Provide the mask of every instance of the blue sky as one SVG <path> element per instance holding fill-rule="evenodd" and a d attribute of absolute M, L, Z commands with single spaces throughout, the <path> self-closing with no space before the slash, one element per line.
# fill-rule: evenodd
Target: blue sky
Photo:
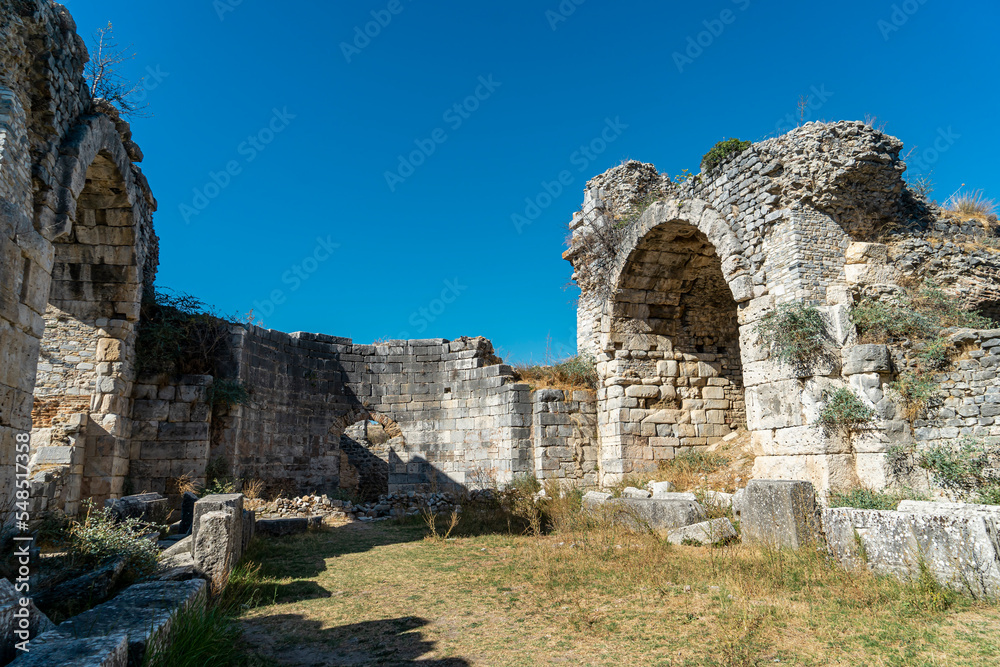
<path fill-rule="evenodd" d="M 757 141 L 793 128 L 801 95 L 811 96 L 806 120 L 862 119 L 870 113 L 914 150 L 909 170 L 931 176 L 940 200 L 964 184 L 999 199 L 995 110 L 1000 104 L 995 28 L 1000 18 L 998 3 L 925 1 L 808 3 L 721 0 L 697 3 L 580 0 L 490 3 L 417 0 L 279 3 L 256 0 L 181 0 L 170 3 L 67 1 L 85 41 L 110 19 L 120 42 L 133 44 L 138 55 L 125 72 L 144 81 L 151 117 L 133 121 L 134 138 L 147 156 L 142 165 L 160 205 L 154 219 L 161 242 L 159 285 L 194 294 L 227 314 L 251 310 L 271 329 L 330 333 L 367 343 L 379 338 L 487 336 L 513 361 L 538 361 L 575 352 L 575 289 L 568 287 L 571 266 L 561 258 L 568 224 L 589 178 L 629 158 L 647 161 L 670 174 L 696 168 L 713 143 L 732 136 Z"/>

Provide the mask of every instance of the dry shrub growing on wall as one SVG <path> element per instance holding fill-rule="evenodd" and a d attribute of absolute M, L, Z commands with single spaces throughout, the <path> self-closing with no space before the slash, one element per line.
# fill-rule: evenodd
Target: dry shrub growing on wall
<path fill-rule="evenodd" d="M 545 365 L 516 365 L 514 369 L 519 379 L 529 384 L 533 389 L 548 388 L 569 390 L 578 389 L 596 389 L 599 381 L 595 362 L 590 355 L 585 354 L 568 358 L 562 361 Z"/>
<path fill-rule="evenodd" d="M 136 345 L 136 365 L 138 374 L 207 375 L 220 375 L 218 367 L 228 339 L 230 326 L 240 323 L 234 318 L 225 318 L 214 312 L 198 299 L 190 295 L 157 289 L 151 290 L 144 295 Z"/>

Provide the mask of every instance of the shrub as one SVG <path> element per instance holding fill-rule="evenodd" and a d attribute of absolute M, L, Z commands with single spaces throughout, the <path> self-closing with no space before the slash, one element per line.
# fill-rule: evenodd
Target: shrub
<path fill-rule="evenodd" d="M 229 327 L 239 322 L 233 318 L 224 318 L 213 312 L 200 300 L 192 296 L 167 290 L 150 290 L 144 296 L 141 308 L 141 316 L 136 343 L 136 369 L 139 374 L 207 374 L 216 375 L 218 358 L 225 348 L 229 333 Z"/>
<path fill-rule="evenodd" d="M 929 334 L 931 324 L 925 317 L 902 304 L 894 302 L 889 303 L 868 299 L 864 299 L 850 311 L 850 319 L 858 327 L 860 340 L 866 343 L 886 343 L 893 339 L 920 338 Z"/>
<path fill-rule="evenodd" d="M 755 332 L 768 346 L 778 359 L 787 363 L 804 364 L 813 360 L 826 349 L 826 329 L 824 321 L 817 308 L 800 304 L 785 304 L 770 312 L 756 325 Z"/>
<path fill-rule="evenodd" d="M 749 141 L 744 141 L 734 138 L 718 142 L 710 151 L 703 156 L 701 164 L 702 170 L 706 172 L 711 170 L 718 166 L 732 156 L 737 155 L 749 148 L 753 143 Z"/>
<path fill-rule="evenodd" d="M 933 379 L 924 375 L 911 373 L 903 373 L 889 387 L 902 398 L 908 418 L 912 420 L 918 416 L 927 406 L 936 393 L 938 388 Z"/>
<path fill-rule="evenodd" d="M 843 387 L 831 392 L 824 392 L 824 398 L 826 403 L 820 413 L 819 421 L 824 427 L 848 434 L 863 428 L 875 419 L 875 411 L 863 402 L 850 389 Z"/>
<path fill-rule="evenodd" d="M 208 396 L 210 402 L 213 407 L 226 408 L 232 407 L 238 405 L 244 405 L 249 404 L 250 396 L 249 392 L 245 386 L 237 380 L 227 379 L 224 378 L 215 380 L 209 389 Z"/>
<path fill-rule="evenodd" d="M 990 486 L 992 482 L 984 477 L 984 469 L 989 467 L 990 449 L 983 444 L 970 438 L 963 438 L 955 445 L 936 444 L 919 453 L 917 460 L 918 465 L 930 472 L 935 482 L 944 489 L 966 494 L 982 487 Z"/>
<path fill-rule="evenodd" d="M 92 502 L 88 500 L 86 504 L 86 513 L 83 522 L 74 524 L 70 530 L 68 553 L 74 562 L 89 565 L 97 566 L 113 558 L 121 557 L 125 559 L 124 575 L 131 580 L 152 572 L 155 568 L 159 551 L 156 541 L 145 538 L 151 531 L 150 527 L 137 519 L 116 520 L 109 508 L 95 509 Z"/>

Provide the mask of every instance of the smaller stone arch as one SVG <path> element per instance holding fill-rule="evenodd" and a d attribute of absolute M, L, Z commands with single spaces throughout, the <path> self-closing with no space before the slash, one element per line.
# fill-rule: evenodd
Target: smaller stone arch
<path fill-rule="evenodd" d="M 393 464 L 393 452 L 403 449 L 406 443 L 399 425 L 384 414 L 357 407 L 336 419 L 329 431 L 339 437 L 340 456 L 339 475 L 339 488 L 367 500 L 374 500 L 390 491 L 390 482 L 393 472 L 390 468 Z M 382 437 L 376 439 L 369 426 L 374 423 L 379 425 Z"/>

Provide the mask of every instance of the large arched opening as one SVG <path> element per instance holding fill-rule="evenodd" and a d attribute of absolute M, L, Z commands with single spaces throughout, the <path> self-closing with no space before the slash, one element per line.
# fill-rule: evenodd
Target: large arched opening
<path fill-rule="evenodd" d="M 604 484 L 626 475 L 655 469 L 662 462 L 685 452 L 709 446 L 745 424 L 746 417 L 737 303 L 723 269 L 723 260 L 706 234 L 693 224 L 682 219 L 656 219 L 649 215 L 615 278 L 614 290 L 606 303 L 602 319 L 603 375 L 605 379 L 602 433 L 602 469 Z"/>
<path fill-rule="evenodd" d="M 86 169 L 70 223 L 62 234 L 53 240 L 54 262 L 38 362 L 32 418 L 32 472 L 44 486 L 36 494 L 45 509 L 60 509 L 74 515 L 82 498 L 102 499 L 122 494 L 128 473 L 135 330 L 141 297 L 142 269 L 136 250 L 137 218 L 124 177 L 110 152 L 101 150 Z"/>

